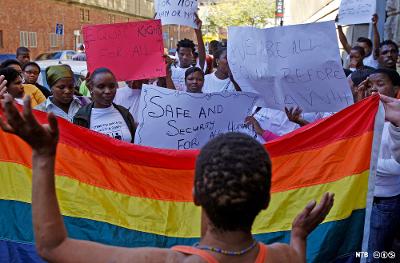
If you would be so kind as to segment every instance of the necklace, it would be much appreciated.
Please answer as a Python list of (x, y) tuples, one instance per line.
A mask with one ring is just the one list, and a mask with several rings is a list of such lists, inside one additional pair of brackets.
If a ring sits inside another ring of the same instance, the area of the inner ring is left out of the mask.
[(203, 245), (201, 245), (198, 243), (194, 244), (193, 246), (199, 249), (204, 250), (210, 251), (225, 255), (232, 256), (239, 256), (245, 254), (254, 248), (258, 243), (256, 240), (253, 240), (252, 244), (248, 247), (242, 250), (238, 251), (233, 251), (225, 250), (220, 248)]

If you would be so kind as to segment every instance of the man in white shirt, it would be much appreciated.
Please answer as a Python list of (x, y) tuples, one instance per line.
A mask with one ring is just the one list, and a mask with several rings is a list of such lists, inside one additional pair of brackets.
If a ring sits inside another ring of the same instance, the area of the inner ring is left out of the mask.
[[(186, 91), (185, 78), (185, 73), (188, 68), (193, 64), (194, 59), (195, 45), (193, 41), (185, 38), (185, 39), (178, 41), (177, 47), (178, 63), (170, 64), (170, 69), (167, 70), (168, 73), (167, 78), (167, 87), (182, 91)], [(199, 63), (198, 67), (204, 70), (205, 66), (206, 55), (201, 28), (203, 22), (197, 17), (195, 21), (199, 27), (195, 31), (196, 36), (198, 44)]]
[[(374, 38), (373, 39), (373, 44), (370, 39), (363, 37), (359, 37), (355, 45), (363, 48), (365, 52), (365, 56), (363, 60), (363, 65), (374, 68), (378, 68), (377, 54), (376, 54), (375, 50), (379, 48), (380, 38), (379, 32), (377, 26), (378, 21), (378, 17), (375, 13), (372, 18), (372, 25)], [(338, 31), (339, 39), (343, 47), (348, 54), (350, 54), (352, 46), (348, 42), (341, 25), (337, 25)]]
[[(396, 235), (400, 230), (400, 198), (400, 164), (393, 155), (392, 151), (393, 139), (390, 135), (390, 131), (395, 128), (387, 121), (384, 126), (378, 160), (373, 203), (371, 217), (370, 234), (368, 248), (368, 252), (372, 254), (375, 251), (391, 251)], [(398, 87), (398, 73), (388, 69), (379, 69), (370, 74), (367, 85), (369, 93), (376, 92), (392, 98), (395, 98), (395, 91)], [(372, 257), (367, 260), (372, 263), (383, 262)]]

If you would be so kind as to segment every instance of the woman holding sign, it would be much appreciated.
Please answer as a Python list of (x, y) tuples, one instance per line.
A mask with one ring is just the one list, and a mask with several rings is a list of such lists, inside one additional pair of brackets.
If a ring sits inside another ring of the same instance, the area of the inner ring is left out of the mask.
[(127, 109), (119, 105), (113, 103), (118, 85), (114, 75), (108, 68), (97, 68), (92, 74), (87, 82), (93, 102), (80, 109), (75, 116), (73, 120), (73, 123), (90, 129), (106, 135), (116, 139), (128, 142), (134, 142), (134, 138), (136, 127), (134, 120), (132, 116)]

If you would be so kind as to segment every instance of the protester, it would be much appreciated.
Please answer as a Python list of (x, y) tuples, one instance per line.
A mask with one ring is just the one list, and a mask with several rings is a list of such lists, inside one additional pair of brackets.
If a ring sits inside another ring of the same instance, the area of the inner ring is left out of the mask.
[(79, 109), (74, 118), (73, 123), (107, 135), (113, 138), (127, 142), (134, 142), (134, 138), (136, 127), (134, 119), (127, 109), (122, 106), (112, 103), (115, 97), (118, 84), (114, 75), (108, 68), (97, 68), (91, 75), (87, 83), (90, 91), (93, 102)]
[[(24, 94), (26, 95), (30, 95), (32, 98), (32, 107), (34, 107), (39, 104), (43, 103), (46, 99), (46, 98), (43, 94), (35, 85), (29, 84), (23, 84)], [(16, 70), (20, 75), (22, 79), (22, 69), (21, 64), (16, 60), (11, 59), (4, 61), (2, 64), (2, 68), (12, 68)]]
[(2, 103), (6, 112), (7, 122), (0, 121), (0, 126), (4, 131), (16, 134), (31, 146), (33, 159), (32, 202), (32, 212), (37, 251), (45, 260), (53, 262), (132, 262), (184, 262), (190, 261), (221, 262), (306, 262), (306, 238), (324, 219), (333, 205), (333, 194), (325, 194), (317, 207), (315, 200), (310, 202), (303, 211), (293, 222), (290, 245), (280, 244), (265, 245), (254, 240), (251, 232), (252, 224), (260, 211), (267, 208), (270, 200), (271, 170), (271, 162), (265, 148), (247, 135), (231, 133), (219, 136), (204, 146), (197, 159), (193, 195), (195, 204), (202, 207), (202, 237), (198, 245), (191, 247), (178, 246), (171, 249), (147, 248), (121, 248), (103, 245), (94, 242), (69, 239), (62, 218), (56, 196), (54, 178), (55, 157), (58, 140), (57, 122), (53, 114), (49, 116), (49, 125), (39, 125), (30, 109), (29, 99), (25, 100), (24, 118), (17, 110), (12, 102), (12, 98), (6, 95)]
[[(177, 46), (178, 64), (171, 64), (171, 78), (175, 88), (181, 91), (186, 91), (185, 80), (185, 72), (192, 64), (194, 58), (195, 46), (192, 40), (187, 39), (183, 39), (178, 42)], [(202, 21), (196, 16), (196, 23), (199, 27), (195, 31), (198, 44), (198, 51), (199, 65), (196, 65), (203, 70), (205, 69), (205, 64), (206, 56), (204, 43), (203, 41), (201, 28), (202, 26)], [(167, 83), (168, 86), (168, 80)]]
[(31, 101), (32, 107), (36, 106), (46, 100), (43, 95), (35, 86), (31, 85), (27, 85), (23, 84), (23, 79), (21, 75), (18, 71), (11, 67), (7, 67), (0, 70), (0, 75), (4, 75), (7, 82), (7, 92), (11, 94), (11, 95), (18, 103), (22, 103), (22, 100), (25, 95), (28, 95), (32, 97)]
[(18, 47), (16, 51), (16, 59), (21, 63), (19, 64), (23, 65), (29, 62), (30, 60), (30, 50), (28, 48), (24, 47)]
[(22, 104), (22, 100), (24, 96), (24, 90), (22, 84), (23, 80), (19, 73), (14, 69), (10, 67), (5, 68), (0, 70), (0, 75), (4, 76), (4, 78), (6, 81), (6, 90), (5, 92), (11, 95), (13, 99), (15, 99), (18, 103)]
[[(377, 26), (378, 20), (378, 15), (374, 14), (372, 18), (373, 38), (373, 44), (370, 39), (363, 37), (359, 37), (355, 45), (363, 48), (365, 52), (365, 56), (363, 60), (363, 64), (368, 67), (377, 68), (379, 63), (377, 61), (378, 57), (374, 51), (379, 48), (380, 36)], [(338, 31), (339, 39), (343, 47), (348, 54), (350, 54), (352, 47), (348, 42), (341, 25), (337, 25)]]
[(185, 73), (185, 77), (186, 91), (189, 93), (202, 93), (202, 89), (204, 84), (204, 74), (203, 70), (197, 67), (192, 67), (188, 69), (187, 69)]
[(36, 86), (43, 94), (47, 99), (51, 94), (50, 90), (43, 86), (37, 83), (40, 72), (40, 67), (37, 63), (33, 62), (29, 62), (25, 64), (24, 64), (22, 68), (23, 72), (24, 80), (26, 84), (31, 84)]
[(379, 64), (379, 68), (386, 68), (394, 70), (397, 70), (396, 65), (399, 55), (399, 49), (396, 43), (390, 40), (386, 40), (380, 43), (378, 62)]
[(241, 91), (239, 85), (234, 81), (233, 76), (230, 70), (229, 65), (227, 58), (227, 48), (221, 48), (214, 53), (214, 59), (216, 62), (217, 70), (211, 74), (205, 75), (204, 85), (202, 91), (205, 93), (228, 91), (232, 92), (235, 91)]
[(366, 69), (373, 69), (372, 67), (364, 66), (363, 61), (363, 60), (365, 56), (365, 52), (363, 48), (358, 46), (354, 46), (356, 47), (352, 47), (349, 56), (350, 61), (349, 64), (349, 69), (352, 71)]
[(131, 114), (136, 122), (137, 123), (138, 121), (139, 105), (141, 93), (142, 85), (148, 81), (146, 80), (136, 80), (134, 81), (127, 81), (127, 86), (123, 87), (117, 89), (116, 94), (114, 101), (115, 104), (120, 105), (128, 109)]
[[(389, 132), (390, 126), (390, 122), (385, 122), (383, 130), (378, 162), (375, 182), (374, 197), (371, 216), (371, 223), (368, 250), (371, 254), (375, 251), (390, 251), (396, 236), (400, 228), (398, 223), (400, 219), (400, 164), (393, 156), (390, 149), (393, 143)], [(400, 87), (400, 77), (397, 72), (389, 69), (378, 69), (371, 73), (369, 77), (359, 85), (358, 89), (367, 91), (363, 93), (368, 96), (375, 92), (391, 98), (395, 98), (395, 90)], [(381, 262), (379, 259), (369, 258), (367, 262)]]
[(68, 65), (54, 65), (56, 66), (51, 66), (46, 69), (46, 75), (47, 83), (50, 85), (53, 95), (47, 98), (45, 102), (42, 103), (35, 108), (36, 109), (47, 112), (51, 112), (58, 116), (63, 118), (71, 122), (73, 121), (73, 118), (79, 109), (86, 104), (90, 103), (90, 100), (84, 97), (74, 96), (75, 83), (74, 82), (73, 73), (71, 69)]

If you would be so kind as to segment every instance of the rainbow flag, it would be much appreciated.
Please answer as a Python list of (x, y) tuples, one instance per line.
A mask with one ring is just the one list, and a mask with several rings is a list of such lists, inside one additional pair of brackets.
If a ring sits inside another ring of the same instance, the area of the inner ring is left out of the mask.
[[(91, 240), (116, 246), (137, 247), (149, 246), (160, 247), (169, 247), (179, 244), (191, 245), (200, 238), (200, 209), (192, 203), (192, 189), (196, 155), (199, 151), (179, 151), (149, 148), (121, 142), (71, 124), (59, 119), (60, 137), (56, 165), (56, 176), (57, 194), (69, 235), (73, 238)], [(270, 206), (257, 217), (253, 230), (255, 237), (265, 243), (278, 242), (289, 242), (292, 221), (310, 200), (319, 198), (327, 191), (336, 193), (334, 207), (324, 222), (309, 236), (307, 251), (308, 262), (328, 262), (361, 250), (367, 204), (368, 186), (370, 174), (371, 153), (375, 144), (381, 140), (374, 132), (379, 99), (375, 96), (350, 107), (326, 119), (300, 129), (266, 145), (273, 162), (272, 197)], [(31, 216), (31, 149), (16, 136), (0, 133), (0, 262), (42, 262), (35, 251)], [(44, 122), (46, 118), (44, 113), (36, 112), (38, 119)]]

